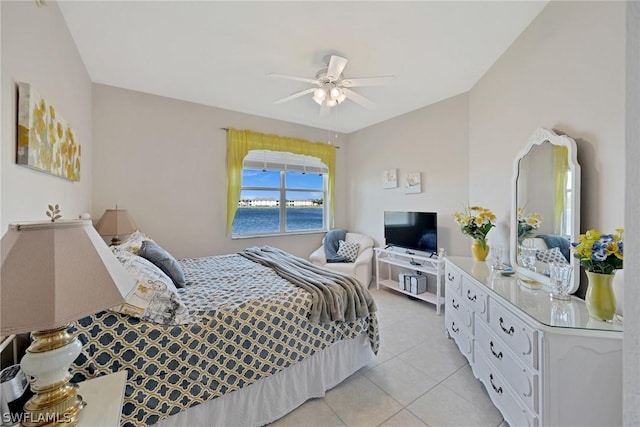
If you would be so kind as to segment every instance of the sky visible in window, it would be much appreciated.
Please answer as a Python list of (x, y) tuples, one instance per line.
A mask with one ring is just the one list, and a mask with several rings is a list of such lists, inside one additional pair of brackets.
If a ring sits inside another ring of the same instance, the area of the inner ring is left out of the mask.
[[(316, 199), (322, 197), (323, 181), (323, 176), (316, 173), (310, 173), (286, 172), (285, 179), (287, 188), (305, 189), (316, 190), (307, 192), (295, 192), (295, 199)], [(280, 188), (280, 171), (266, 171), (251, 169), (243, 169), (242, 187), (263, 187)], [(279, 192), (269, 191), (270, 192), (263, 191), (243, 190), (241, 193), (241, 199), (279, 199)]]

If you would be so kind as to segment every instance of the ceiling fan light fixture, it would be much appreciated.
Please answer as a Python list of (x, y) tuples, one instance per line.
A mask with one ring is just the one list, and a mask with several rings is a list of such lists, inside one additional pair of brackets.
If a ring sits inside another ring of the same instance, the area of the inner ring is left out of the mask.
[(348, 98), (354, 102), (368, 108), (372, 108), (375, 104), (360, 94), (351, 90), (350, 87), (375, 86), (382, 84), (390, 79), (394, 78), (394, 76), (385, 76), (344, 79), (343, 71), (347, 63), (347, 59), (336, 55), (331, 55), (326, 57), (327, 67), (322, 69), (317, 72), (314, 79), (272, 73), (268, 76), (305, 82), (315, 86), (295, 93), (284, 98), (274, 101), (277, 104), (311, 94), (314, 102), (321, 106), (320, 111), (320, 116), (329, 114), (329, 109), (343, 102)]

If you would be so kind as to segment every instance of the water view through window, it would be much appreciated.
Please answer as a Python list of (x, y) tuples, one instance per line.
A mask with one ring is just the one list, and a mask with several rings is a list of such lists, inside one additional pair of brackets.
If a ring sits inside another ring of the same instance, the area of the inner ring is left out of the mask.
[(324, 176), (319, 174), (278, 171), (266, 171), (251, 169), (244, 169), (240, 199), (232, 228), (232, 235), (250, 235), (254, 234), (288, 232), (316, 230), (322, 230), (324, 222)]

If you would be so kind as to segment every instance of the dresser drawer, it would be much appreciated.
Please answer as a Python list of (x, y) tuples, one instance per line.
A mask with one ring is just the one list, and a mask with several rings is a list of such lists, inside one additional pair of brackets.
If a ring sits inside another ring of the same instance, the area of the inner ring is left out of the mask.
[(467, 329), (461, 324), (461, 322), (456, 315), (449, 315), (447, 312), (447, 317), (445, 321), (447, 330), (452, 339), (453, 338), (461, 352), (472, 364), (474, 360), (473, 355), (473, 340)]
[(463, 298), (456, 294), (447, 294), (446, 299), (446, 312), (457, 318), (459, 324), (463, 326), (467, 330), (470, 335), (472, 335), (474, 331), (473, 324), (473, 313), (465, 303), (461, 302)]
[(446, 286), (448, 290), (452, 290), (459, 295), (463, 294), (462, 293), (461, 286), (462, 275), (460, 271), (454, 268), (447, 264), (445, 274), (445, 280)]
[(462, 277), (462, 293), (461, 295), (465, 303), (469, 305), (476, 315), (486, 321), (487, 319), (488, 305), (487, 300), (488, 296), (481, 288), (474, 284), (469, 279)]
[(492, 298), (488, 298), (489, 310), (489, 327), (513, 352), (530, 366), (537, 369), (538, 367), (537, 331), (522, 321), (514, 314)]
[(516, 396), (518, 396), (532, 411), (537, 412), (539, 407), (538, 400), (538, 375), (525, 366), (523, 362), (505, 345), (503, 341), (495, 336), (484, 322), (476, 321), (476, 333), (474, 341), (474, 353), (481, 353), (493, 368), (500, 373), (503, 378), (507, 379)]
[(473, 367), (474, 375), (484, 384), (491, 399), (494, 404), (500, 411), (503, 415), (506, 421), (512, 426), (525, 426), (538, 427), (538, 419), (536, 415), (527, 408), (525, 404), (521, 402), (499, 372), (487, 362), (483, 354), (476, 354), (475, 363)]

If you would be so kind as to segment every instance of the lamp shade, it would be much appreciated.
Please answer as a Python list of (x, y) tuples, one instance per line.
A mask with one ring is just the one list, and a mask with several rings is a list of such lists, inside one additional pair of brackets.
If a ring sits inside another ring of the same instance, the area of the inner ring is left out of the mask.
[(122, 303), (135, 287), (135, 280), (129, 275), (98, 234), (89, 220), (73, 220), (54, 222), (30, 222), (11, 224), (1, 241), (0, 300), (0, 335), (52, 329)]
[(127, 210), (119, 209), (107, 209), (96, 225), (96, 229), (101, 236), (114, 236), (130, 234), (136, 231), (137, 227)]

